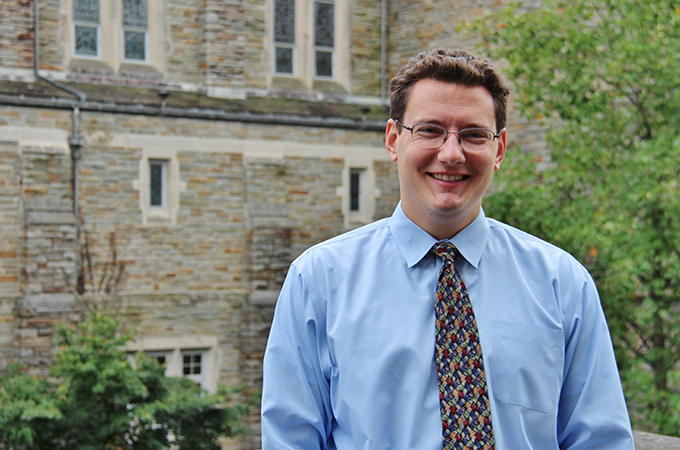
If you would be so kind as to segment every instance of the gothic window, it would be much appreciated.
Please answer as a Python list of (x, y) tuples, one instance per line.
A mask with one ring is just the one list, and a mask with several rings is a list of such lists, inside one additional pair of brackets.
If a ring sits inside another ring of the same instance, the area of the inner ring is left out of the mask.
[(294, 74), (295, 29), (295, 0), (275, 0), (274, 26), (275, 54), (275, 72), (281, 74)]
[(315, 28), (314, 32), (315, 40), (315, 75), (319, 77), (333, 77), (333, 58), (334, 36), (334, 5), (333, 0), (317, 0), (315, 3)]
[(148, 27), (147, 18), (147, 0), (123, 0), (123, 26), (124, 58), (127, 60), (146, 61), (147, 57), (147, 31)]
[(99, 14), (100, 9), (99, 0), (73, 0), (73, 7), (74, 41), (74, 53), (79, 56), (90, 57), (99, 57), (99, 43), (100, 39)]

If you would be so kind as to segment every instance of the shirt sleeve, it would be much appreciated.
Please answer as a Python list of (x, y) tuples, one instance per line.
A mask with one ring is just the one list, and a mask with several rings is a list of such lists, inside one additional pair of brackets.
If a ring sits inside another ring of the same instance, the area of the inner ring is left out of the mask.
[(262, 449), (325, 449), (329, 437), (332, 414), (330, 404), (328, 351), (326, 338), (324, 313), (316, 310), (319, 305), (299, 270), (292, 264), (278, 300), (264, 358), (262, 405), (261, 409), (262, 431)]
[(586, 282), (574, 284), (582, 287), (582, 291), (575, 289), (576, 301), (572, 302), (573, 308), (566, 317), (570, 317), (564, 331), (569, 333), (566, 337), (566, 346), (564, 378), (560, 400), (558, 418), (558, 438), (561, 450), (634, 450), (634, 443), (630, 422), (624, 398), (609, 332), (595, 285), (589, 274), (583, 269)]

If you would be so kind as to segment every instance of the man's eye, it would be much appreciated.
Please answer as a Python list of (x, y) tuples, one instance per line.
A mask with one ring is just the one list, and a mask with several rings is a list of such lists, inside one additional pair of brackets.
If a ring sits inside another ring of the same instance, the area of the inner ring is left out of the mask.
[(438, 136), (442, 135), (442, 129), (438, 127), (434, 126), (425, 126), (417, 128), (417, 133), (421, 135), (430, 137), (434, 136)]
[(482, 140), (486, 140), (490, 139), (490, 134), (484, 130), (464, 130), (461, 133), (461, 139)]

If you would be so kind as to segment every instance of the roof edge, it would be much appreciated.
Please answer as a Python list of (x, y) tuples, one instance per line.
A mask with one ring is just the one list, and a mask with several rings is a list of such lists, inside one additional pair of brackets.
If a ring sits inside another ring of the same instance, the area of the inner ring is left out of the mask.
[(153, 116), (173, 118), (184, 118), (200, 120), (214, 120), (218, 121), (276, 125), (299, 126), (382, 132), (385, 128), (385, 122), (377, 120), (359, 120), (355, 119), (273, 114), (257, 114), (245, 112), (229, 112), (221, 109), (199, 108), (194, 107), (186, 108), (165, 106), (135, 105), (93, 101), (89, 100), (84, 102), (69, 99), (54, 97), (48, 98), (27, 96), (22, 94), (17, 96), (4, 94), (0, 94), (0, 105), (44, 108), (53, 109), (72, 109), (77, 106), (82, 111)]

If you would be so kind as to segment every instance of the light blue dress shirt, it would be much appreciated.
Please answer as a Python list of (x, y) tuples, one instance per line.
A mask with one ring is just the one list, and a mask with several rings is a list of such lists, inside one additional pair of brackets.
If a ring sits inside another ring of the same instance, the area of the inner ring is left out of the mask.
[[(435, 343), (434, 293), (442, 261), (428, 252), (436, 240), (406, 217), (399, 204), (393, 216), (316, 245), (301, 255), (291, 266), (279, 298), (265, 354), (262, 405), (262, 450), (284, 449), (395, 450), (403, 449), (442, 450), (442, 437), (434, 353)], [(549, 450), (564, 449), (633, 450), (633, 438), (609, 334), (595, 285), (587, 271), (569, 254), (545, 242), (485, 216), (482, 210), (474, 222), (451, 239), (461, 254), (454, 263), (466, 284), (477, 320), (488, 383), (496, 450)]]

